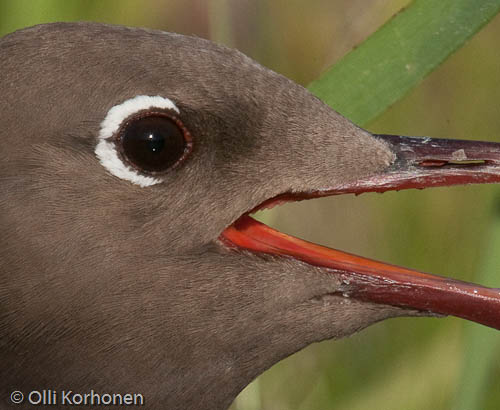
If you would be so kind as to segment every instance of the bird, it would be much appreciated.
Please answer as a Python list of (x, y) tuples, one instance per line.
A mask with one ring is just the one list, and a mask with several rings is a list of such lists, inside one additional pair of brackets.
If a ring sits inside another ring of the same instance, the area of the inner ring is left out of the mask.
[(402, 316), (457, 316), (500, 329), (500, 291), (370, 260), (291, 237), (253, 219), (252, 212), (283, 203), (334, 195), (460, 184), (500, 182), (500, 143), (370, 134), (336, 112), (298, 84), (262, 66), (240, 52), (200, 38), (147, 29), (81, 22), (44, 24), (16, 31), (0, 39), (1, 72), (0, 77), (0, 229), (0, 407), (9, 409), (12, 402), (51, 404), (53, 408), (65, 408), (69, 404), (128, 404), (125, 394), (137, 393), (147, 409), (220, 410), (228, 408), (238, 393), (253, 379), (275, 363), (314, 342), (348, 336), (382, 320)]

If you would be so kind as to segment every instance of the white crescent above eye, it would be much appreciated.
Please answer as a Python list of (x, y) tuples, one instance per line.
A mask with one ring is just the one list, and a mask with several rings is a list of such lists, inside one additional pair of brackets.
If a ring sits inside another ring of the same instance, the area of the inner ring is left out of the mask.
[(151, 108), (156, 108), (172, 110), (179, 114), (179, 110), (175, 104), (169, 99), (161, 96), (152, 96), (138, 95), (119, 104), (112, 107), (108, 112), (105, 118), (101, 123), (101, 127), (98, 136), (99, 140), (95, 149), (95, 152), (101, 164), (113, 175), (129, 181), (142, 187), (150, 186), (162, 182), (161, 179), (141, 174), (131, 167), (127, 165), (122, 161), (117, 153), (115, 143), (111, 139), (115, 136), (123, 122), (132, 115), (137, 112)]

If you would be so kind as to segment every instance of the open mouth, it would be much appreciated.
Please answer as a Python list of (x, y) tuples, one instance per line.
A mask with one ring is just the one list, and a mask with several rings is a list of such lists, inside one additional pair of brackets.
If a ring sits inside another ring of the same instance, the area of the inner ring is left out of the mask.
[(332, 274), (338, 275), (342, 284), (339, 294), (361, 300), (419, 310), (444, 315), (452, 315), (477, 322), (500, 330), (500, 290), (424, 273), (372, 260), (315, 244), (284, 234), (252, 218), (249, 214), (280, 203), (340, 194), (372, 192), (477, 183), (491, 183), (500, 182), (500, 143), (407, 137), (387, 135), (375, 135), (386, 142), (394, 153), (396, 159), (390, 167), (382, 172), (362, 179), (335, 186), (327, 187), (323, 190), (297, 193), (285, 193), (265, 201), (250, 212), (244, 214), (222, 232), (220, 238), (227, 246), (238, 249), (293, 258), (325, 269)]

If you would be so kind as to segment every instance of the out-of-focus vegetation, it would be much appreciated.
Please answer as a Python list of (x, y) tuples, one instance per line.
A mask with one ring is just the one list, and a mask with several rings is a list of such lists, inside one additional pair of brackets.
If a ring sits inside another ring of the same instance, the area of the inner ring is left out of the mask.
[(342, 114), (357, 124), (366, 124), (385, 111), (391, 105), (399, 100), (416, 85), (496, 15), (500, 9), (500, 0), (442, 0), (438, 2), (431, 0), (414, 0), (407, 9), (392, 18), (358, 47), (350, 52), (318, 79), (308, 86), (311, 91)]
[[(233, 410), (276, 409), (290, 410), (371, 409), (498, 409), (500, 405), (500, 337), (495, 331), (457, 319), (395, 319), (378, 324), (348, 339), (315, 344), (274, 366), (242, 393), (233, 406)], [(149, 27), (206, 37), (236, 47), (263, 64), (306, 86), (409, 2), (405, 0), (206, 0), (70, 0), (0, 0), (0, 35), (30, 25), (52, 21), (88, 20)], [(357, 197), (345, 196), (304, 202), (276, 208), (264, 215), (279, 229), (312, 241), (421, 270), (495, 286), (500, 285), (500, 261), (496, 261), (498, 222), (493, 222), (492, 204), (500, 193), (496, 186), (472, 186), (382, 194), (368, 194)], [(500, 21), (498, 17), (411, 92), (368, 126), (373, 132), (500, 141), (500, 55), (497, 51), (500, 34)]]

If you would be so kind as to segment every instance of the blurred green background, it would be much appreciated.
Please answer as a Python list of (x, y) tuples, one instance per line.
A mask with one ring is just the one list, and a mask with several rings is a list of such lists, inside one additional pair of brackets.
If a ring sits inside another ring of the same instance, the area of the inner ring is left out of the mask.
[[(233, 410), (414, 409), (500, 409), (500, 336), (493, 330), (454, 318), (438, 319), (393, 319), (376, 325), (348, 339), (315, 344), (276, 365), (257, 379), (234, 401)], [(239, 49), (256, 60), (306, 86), (409, 2), (401, 0), (145, 0), (0, 0), (0, 35), (26, 26), (53, 21), (88, 20), (154, 28), (205, 37)], [(281, 206), (259, 216), (282, 231), (316, 242), (362, 255), (421, 270), (498, 287), (500, 283), (500, 258), (494, 253), (500, 246), (500, 225), (492, 213), (498, 206), (500, 188), (492, 186), (471, 186), (329, 198)], [(409, 94), (367, 127), (373, 132), (500, 141), (500, 54), (498, 48), (500, 21), (497, 17)]]

